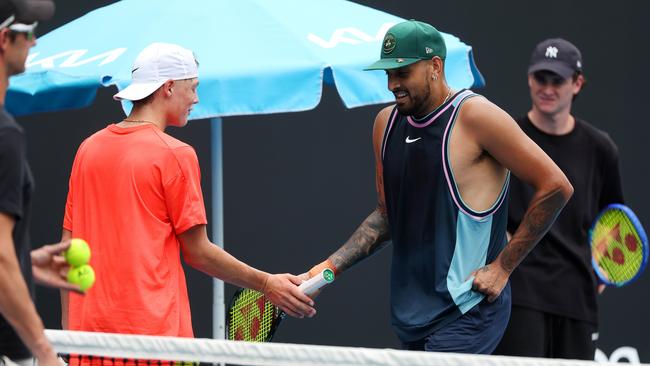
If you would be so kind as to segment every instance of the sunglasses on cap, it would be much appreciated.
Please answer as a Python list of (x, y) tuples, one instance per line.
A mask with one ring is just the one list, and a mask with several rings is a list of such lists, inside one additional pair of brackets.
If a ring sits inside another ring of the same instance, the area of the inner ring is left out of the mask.
[(24, 34), (27, 40), (30, 41), (34, 39), (35, 37), (35, 30), (39, 22), (35, 22), (31, 24), (14, 23), (7, 28), (11, 31), (15, 33), (20, 33)]

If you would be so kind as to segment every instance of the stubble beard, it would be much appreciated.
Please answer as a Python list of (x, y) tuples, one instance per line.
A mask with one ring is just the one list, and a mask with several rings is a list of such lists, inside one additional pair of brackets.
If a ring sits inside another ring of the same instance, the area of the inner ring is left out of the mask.
[(403, 115), (409, 116), (413, 116), (417, 118), (424, 117), (426, 113), (430, 106), (431, 92), (431, 87), (430, 82), (428, 79), (425, 88), (424, 87), (420, 96), (414, 95), (409, 92), (409, 99), (411, 100), (410, 107), (403, 106), (397, 105), (398, 111)]

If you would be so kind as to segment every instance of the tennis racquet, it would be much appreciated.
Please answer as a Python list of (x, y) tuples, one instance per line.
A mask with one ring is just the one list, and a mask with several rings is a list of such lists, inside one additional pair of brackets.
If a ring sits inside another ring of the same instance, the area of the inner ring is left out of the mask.
[(588, 235), (592, 254), (592, 265), (601, 282), (607, 285), (620, 287), (628, 284), (637, 279), (643, 271), (647, 263), (649, 250), (647, 236), (639, 220), (630, 208), (621, 204), (610, 204), (600, 213), (594, 221)]
[[(266, 342), (271, 340), (274, 335), (277, 328), (286, 315), (284, 312), (267, 300), (264, 294), (255, 290), (242, 288), (236, 292), (231, 302), (230, 308), (228, 312), (227, 327), (227, 339), (232, 340), (241, 340), (255, 342)], [(299, 287), (305, 294), (310, 295), (326, 285), (334, 281), (334, 273), (331, 269), (326, 269), (317, 275), (302, 283)]]

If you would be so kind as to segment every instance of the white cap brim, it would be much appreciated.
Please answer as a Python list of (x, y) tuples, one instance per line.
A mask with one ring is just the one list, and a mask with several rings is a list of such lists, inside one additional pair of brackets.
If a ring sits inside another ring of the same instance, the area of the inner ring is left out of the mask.
[(150, 95), (163, 85), (166, 81), (158, 81), (160, 82), (146, 83), (133, 83), (128, 86), (113, 96), (114, 100), (126, 100), (135, 101), (143, 99)]

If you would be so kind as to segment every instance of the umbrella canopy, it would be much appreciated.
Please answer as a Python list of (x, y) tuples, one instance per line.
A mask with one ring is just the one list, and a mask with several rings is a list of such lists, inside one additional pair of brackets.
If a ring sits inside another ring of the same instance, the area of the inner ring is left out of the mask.
[[(27, 61), (27, 72), (11, 79), (6, 104), (8, 110), (16, 115), (83, 107), (91, 104), (99, 87), (114, 85), (121, 90), (129, 84), (132, 61), (143, 48), (153, 42), (176, 43), (194, 51), (200, 64), (199, 104), (192, 109), (191, 120), (225, 116), (300, 111), (314, 108), (320, 101), (323, 82), (335, 85), (347, 108), (393, 101), (395, 97), (388, 92), (385, 72), (361, 70), (379, 57), (380, 44), (387, 29), (404, 19), (380, 11), (344, 0), (164, 0), (124, 0), (96, 10), (43, 36), (31, 51)], [(454, 88), (483, 86), (484, 81), (473, 61), (471, 48), (452, 35), (443, 34), (447, 45), (446, 76), (450, 85)], [(124, 102), (125, 111), (130, 110), (130, 102)]]

